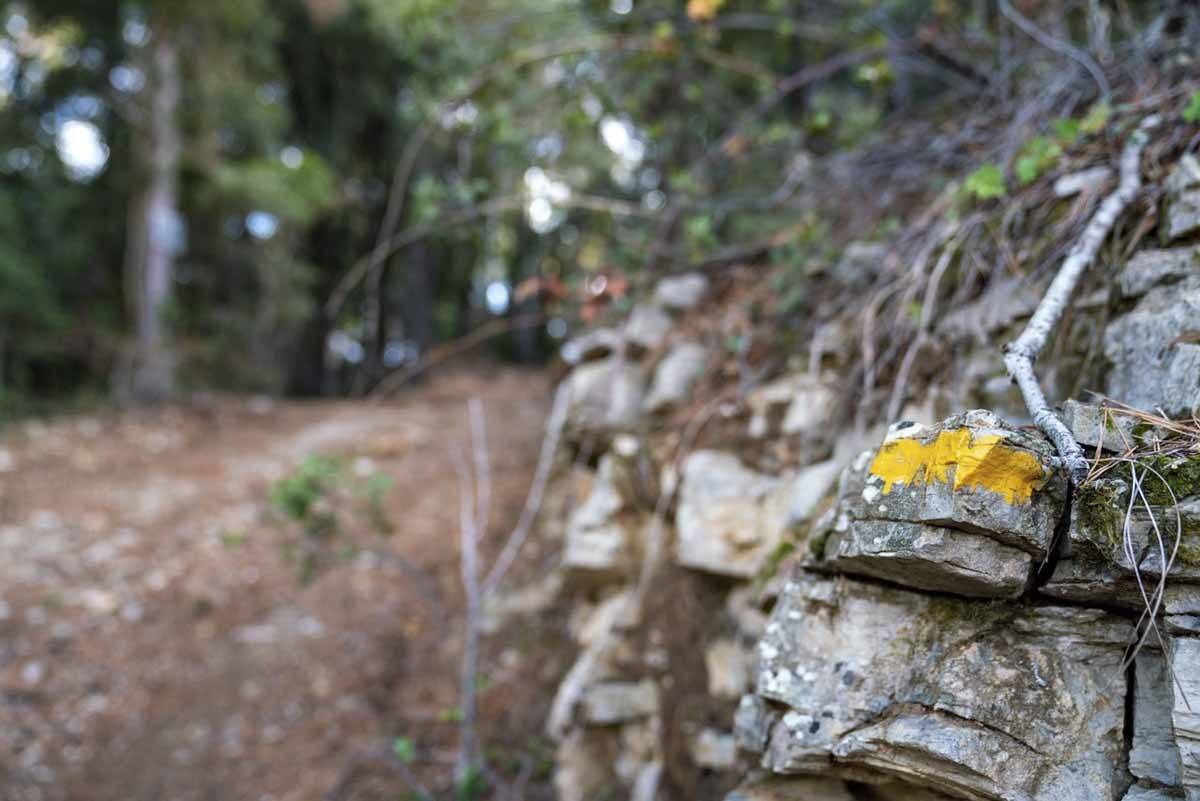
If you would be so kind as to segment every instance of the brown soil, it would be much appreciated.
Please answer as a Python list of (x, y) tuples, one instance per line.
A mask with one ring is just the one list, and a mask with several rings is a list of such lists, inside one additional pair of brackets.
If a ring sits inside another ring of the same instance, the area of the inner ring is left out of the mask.
[[(454, 760), (461, 597), (458, 573), (458, 486), (449, 450), (466, 432), (465, 398), (484, 398), (493, 470), (491, 550), (515, 522), (528, 486), (546, 413), (547, 382), (535, 372), (502, 371), (485, 378), (466, 372), (443, 374), (388, 405), (345, 402), (293, 403), (223, 399), (177, 407), (16, 424), (0, 434), (0, 799), (62, 801), (245, 799), (253, 801), (319, 799), (342, 781), (344, 798), (404, 799), (408, 788), (388, 765), (354, 767), (362, 754), (405, 736), (416, 746), (412, 770), (436, 791), (444, 788)], [(269, 507), (269, 487), (311, 454), (336, 455), (360, 472), (381, 471), (394, 481), (383, 505), (395, 531), (386, 539), (360, 529), (346, 532), (370, 547), (335, 563), (305, 586), (280, 548), (281, 538), (296, 535)], [(546, 760), (537, 732), (562, 661), (544, 655), (553, 625), (525, 621), (520, 630), (489, 639), (483, 665), (482, 734), (497, 770), (523, 762), (535, 773), (527, 797), (537, 798)]]

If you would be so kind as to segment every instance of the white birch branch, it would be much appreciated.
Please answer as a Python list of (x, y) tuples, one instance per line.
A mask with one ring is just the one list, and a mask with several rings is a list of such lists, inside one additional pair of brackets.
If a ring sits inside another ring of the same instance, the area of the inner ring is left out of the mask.
[(1151, 130), (1159, 124), (1159, 117), (1153, 115), (1144, 119), (1128, 140), (1120, 160), (1120, 181), (1116, 190), (1104, 200), (1061, 266), (1021, 335), (1006, 347), (1004, 360), (1008, 374), (1017, 383), (1034, 423), (1050, 438), (1076, 483), (1081, 483), (1088, 473), (1087, 458), (1067, 427), (1050, 408), (1033, 368), (1035, 360), (1046, 344), (1050, 334), (1063, 316), (1075, 288), (1117, 220), (1141, 187), (1140, 157)]

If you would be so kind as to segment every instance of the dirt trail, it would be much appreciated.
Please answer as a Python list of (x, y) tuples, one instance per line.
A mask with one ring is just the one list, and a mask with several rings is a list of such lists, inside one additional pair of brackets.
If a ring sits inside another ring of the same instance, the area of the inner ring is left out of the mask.
[[(494, 479), (493, 538), (515, 522), (532, 471), (546, 411), (546, 384), (538, 374), (508, 370), (484, 379), (469, 373), (444, 374), (392, 405), (225, 400), (155, 411), (17, 424), (0, 437), (0, 798), (84, 801), (317, 799), (334, 784), (354, 754), (400, 734), (411, 735), (424, 762), (447, 759), (453, 742), (457, 633), (457, 482), (448, 452), (450, 441), (465, 431), (464, 399), (473, 394), (485, 398)], [(358, 472), (382, 471), (394, 481), (383, 505), (395, 531), (376, 550), (340, 562), (304, 587), (279, 547), (282, 528), (269, 514), (268, 488), (312, 453), (340, 456)], [(401, 785), (383, 778), (354, 792), (354, 798), (401, 798)], [(503, 675), (490, 677), (503, 694)]]

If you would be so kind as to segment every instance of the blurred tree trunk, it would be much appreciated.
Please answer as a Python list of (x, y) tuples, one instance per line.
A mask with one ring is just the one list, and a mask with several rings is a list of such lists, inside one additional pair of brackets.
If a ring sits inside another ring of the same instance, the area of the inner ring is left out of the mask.
[(405, 329), (405, 336), (414, 343), (422, 359), (435, 342), (435, 307), (437, 295), (437, 277), (434, 256), (428, 243), (421, 241), (408, 246), (404, 252), (405, 278), (401, 303), (401, 313)]
[(181, 75), (176, 45), (167, 26), (157, 26), (143, 52), (142, 64), (146, 77), (146, 122), (135, 134), (132, 154), (140, 182), (130, 202), (125, 264), (128, 300), (136, 328), (136, 342), (127, 386), (122, 389), (135, 401), (154, 402), (170, 397), (174, 383), (174, 360), (168, 340), (164, 316), (170, 294), (174, 259), (181, 245), (182, 227), (178, 204), (178, 179), (182, 144), (178, 118), (181, 90)]

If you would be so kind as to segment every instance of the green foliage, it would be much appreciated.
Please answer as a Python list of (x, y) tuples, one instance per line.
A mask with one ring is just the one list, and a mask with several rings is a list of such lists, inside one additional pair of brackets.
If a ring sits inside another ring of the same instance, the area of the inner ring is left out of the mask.
[(480, 768), (472, 768), (456, 783), (455, 794), (457, 801), (477, 801), (482, 798), (488, 789), (487, 777)]
[(218, 188), (250, 210), (264, 210), (275, 214), (287, 221), (304, 225), (312, 222), (317, 216), (332, 205), (335, 195), (334, 173), (317, 154), (309, 152), (303, 155), (298, 167), (288, 167), (278, 159), (256, 159), (241, 163), (226, 164), (218, 168), (214, 176)]
[(302, 460), (291, 473), (273, 484), (269, 492), (270, 505), (285, 523), (298, 527), (301, 537), (289, 536), (283, 543), (284, 554), (298, 564), (302, 580), (310, 580), (323, 565), (353, 557), (363, 546), (356, 534), (366, 528), (380, 534), (390, 533), (394, 528), (383, 504), (392, 487), (390, 476), (376, 472), (361, 477), (347, 467), (342, 460), (314, 454)]
[(321, 508), (319, 502), (333, 491), (345, 472), (341, 461), (321, 456), (309, 456), (300, 463), (292, 474), (276, 482), (270, 490), (270, 500), (275, 509), (292, 520), (302, 524), (309, 536), (325, 536), (334, 532), (337, 527), (336, 517), (329, 511)]
[(1098, 133), (1104, 129), (1112, 115), (1112, 107), (1105, 102), (1098, 102), (1092, 106), (1079, 123), (1080, 132), (1087, 135)]
[(1020, 184), (1025, 185), (1033, 182), (1046, 171), (1056, 165), (1063, 152), (1061, 145), (1053, 139), (1043, 136), (1036, 136), (1026, 141), (1016, 159), (1015, 168), (1016, 175)]
[(1007, 192), (1003, 172), (999, 166), (990, 163), (981, 166), (968, 176), (964, 185), (965, 191), (978, 200), (985, 200), (1004, 197)]
[(392, 752), (403, 764), (410, 764), (416, 759), (416, 749), (412, 740), (407, 737), (398, 737), (393, 739), (392, 744)]
[(1200, 91), (1195, 91), (1190, 97), (1187, 105), (1184, 109), (1181, 116), (1186, 122), (1194, 124), (1200, 124)]

